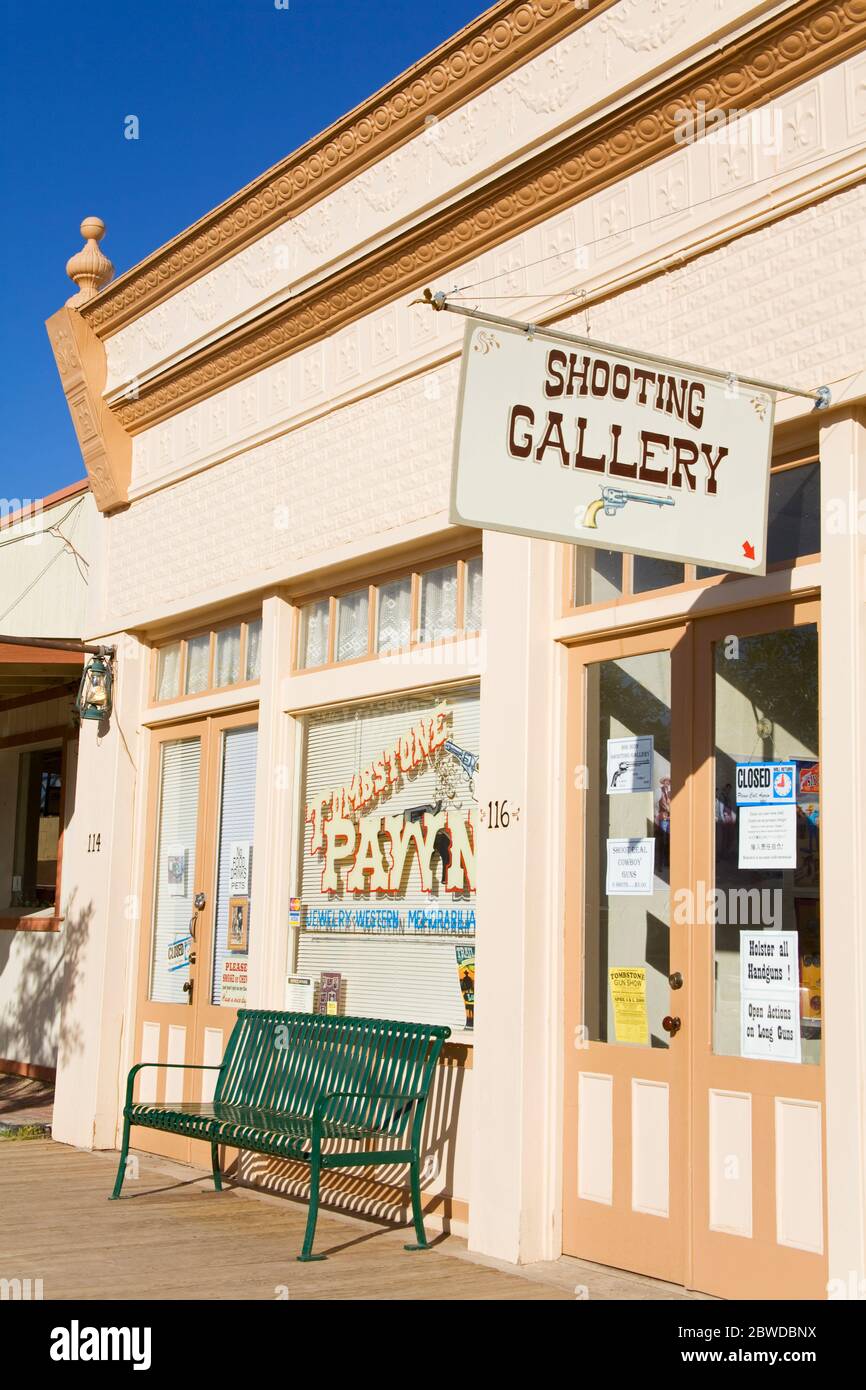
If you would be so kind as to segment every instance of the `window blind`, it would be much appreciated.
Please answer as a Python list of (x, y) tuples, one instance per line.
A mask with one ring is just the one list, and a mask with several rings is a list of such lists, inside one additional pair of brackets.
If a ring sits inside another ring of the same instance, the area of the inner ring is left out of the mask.
[[(322, 971), (338, 970), (342, 978), (341, 1010), (352, 1014), (448, 1024), (455, 1030), (463, 1029), (466, 1017), (460, 990), (456, 948), (474, 944), (476, 897), (474, 887), (458, 892), (446, 891), (441, 853), (432, 853), (429, 892), (424, 889), (417, 855), (410, 854), (397, 891), (352, 893), (345, 884), (348, 862), (338, 866), (338, 891), (329, 894), (322, 886), (323, 854), (312, 849), (312, 824), (305, 823), (299, 870), (300, 926), (294, 972), (317, 979)], [(303, 809), (352, 781), (444, 702), (448, 743), (473, 758), (478, 757), (480, 726), (478, 685), (434, 690), (310, 715), (304, 721)], [(474, 774), (443, 744), (349, 817), (356, 823), (364, 816), (401, 816), (403, 824), (442, 812), (465, 823), (472, 816), (477, 835), (478, 813)]]
[(201, 753), (200, 738), (195, 737), (162, 743), (161, 748), (157, 856), (154, 872), (153, 950), (151, 968), (151, 1000), (162, 1003), (186, 1003), (183, 983), (190, 977), (182, 949), (170, 957), (169, 949), (173, 942), (182, 940), (188, 936), (195, 885), (200, 759)]
[[(257, 725), (223, 731), (222, 739), (218, 851), (216, 882), (214, 892), (214, 945), (211, 999), (214, 1004), (222, 1004), (226, 962), (242, 967), (232, 973), (245, 980), (245, 968), (249, 951), (228, 951), (229, 905), (232, 897), (231, 884), (232, 851), (234, 846), (241, 845), (244, 852), (248, 851), (248, 870), (251, 881), (254, 831), (257, 742)], [(229, 1002), (232, 1007), (243, 1006), (235, 993)], [(248, 930), (252, 930), (251, 901), (249, 907)]]

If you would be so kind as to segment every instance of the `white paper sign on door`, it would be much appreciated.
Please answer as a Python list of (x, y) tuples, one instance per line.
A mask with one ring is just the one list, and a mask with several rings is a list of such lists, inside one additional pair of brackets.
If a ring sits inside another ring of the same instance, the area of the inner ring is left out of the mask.
[(252, 846), (249, 842), (233, 842), (230, 847), (229, 870), (229, 896), (250, 896), (250, 882)]
[(739, 869), (774, 869), (795, 868), (797, 863), (796, 824), (796, 804), (781, 803), (768, 805), (741, 805), (738, 810), (739, 830)]
[(640, 735), (607, 740), (607, 794), (619, 794), (652, 790), (653, 760), (653, 735)]
[(741, 1056), (746, 1057), (799, 1063), (801, 1057), (798, 946), (797, 932), (741, 931), (740, 936), (741, 987)]
[(653, 891), (655, 839), (651, 838), (616, 838), (607, 840), (606, 893), (610, 896), (624, 896), (651, 895)]

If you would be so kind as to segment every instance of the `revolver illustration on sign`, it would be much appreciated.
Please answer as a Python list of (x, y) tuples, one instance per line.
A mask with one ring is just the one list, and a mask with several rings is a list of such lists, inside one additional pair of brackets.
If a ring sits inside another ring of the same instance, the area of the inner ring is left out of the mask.
[(604, 486), (601, 490), (601, 498), (593, 501), (587, 506), (582, 523), (584, 527), (597, 529), (598, 524), (597, 519), (599, 512), (603, 510), (606, 516), (613, 516), (629, 502), (647, 503), (658, 507), (675, 505), (674, 499), (670, 497), (663, 498), (630, 492), (616, 486)]
[(475, 775), (479, 765), (479, 757), (463, 749), (450, 740), (445, 740), (444, 749), (457, 759), (470, 779)]

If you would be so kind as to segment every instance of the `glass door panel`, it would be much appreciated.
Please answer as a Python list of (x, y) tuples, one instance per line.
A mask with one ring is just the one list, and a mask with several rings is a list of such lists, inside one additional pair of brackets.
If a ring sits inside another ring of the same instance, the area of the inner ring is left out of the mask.
[(246, 1005), (249, 937), (251, 922), (251, 890), (255, 805), (257, 725), (222, 730), (220, 737), (220, 769), (218, 831), (211, 1004), (237, 1008)]
[(658, 651), (590, 664), (586, 669), (587, 752), (584, 1014), (589, 1041), (667, 1049), (670, 1041), (661, 1021), (669, 1012), (670, 984), (671, 652)]
[(149, 997), (153, 1002), (168, 1004), (186, 1004), (190, 977), (190, 925), (194, 911), (201, 755), (201, 740), (198, 736), (161, 742), (160, 747), (156, 851), (153, 873), (153, 907)]
[(714, 642), (715, 842), (714, 890), (707, 904), (707, 920), (714, 923), (713, 1051), (717, 1055), (819, 1063), (821, 1038), (818, 704), (818, 631), (815, 622), (749, 636), (729, 636)]

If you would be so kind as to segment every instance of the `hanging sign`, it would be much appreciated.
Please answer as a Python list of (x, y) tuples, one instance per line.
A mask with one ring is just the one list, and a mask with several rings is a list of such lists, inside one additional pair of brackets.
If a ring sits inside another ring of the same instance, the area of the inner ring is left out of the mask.
[(450, 520), (462, 524), (755, 574), (765, 574), (769, 466), (775, 399), (771, 392), (699, 371), (559, 340), (544, 333), (491, 325), (469, 318), (465, 334), (455, 436)]
[(607, 794), (620, 794), (642, 791), (651, 791), (653, 787), (653, 735), (625, 737), (607, 740)]
[(800, 1062), (801, 1049), (798, 933), (794, 931), (740, 931), (741, 996), (741, 1056), (770, 1060)]
[(736, 764), (736, 800), (738, 806), (754, 804), (793, 805), (797, 800), (798, 777), (797, 765), (793, 762), (748, 762)]
[(737, 764), (735, 772), (735, 784), (739, 826), (739, 869), (772, 869), (797, 868), (797, 814), (798, 770), (795, 762), (746, 762)]
[(169, 973), (188, 968), (190, 963), (190, 951), (193, 938), (188, 933), (174, 938), (168, 945), (166, 954), (167, 968)]

